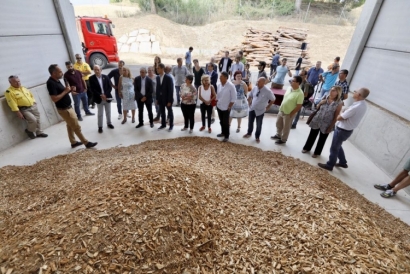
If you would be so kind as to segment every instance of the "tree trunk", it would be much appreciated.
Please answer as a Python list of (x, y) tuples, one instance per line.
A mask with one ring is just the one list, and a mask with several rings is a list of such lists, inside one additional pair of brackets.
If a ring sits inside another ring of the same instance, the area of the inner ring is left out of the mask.
[(298, 14), (300, 12), (301, 8), (301, 6), (302, 0), (295, 0), (295, 10)]
[(151, 13), (156, 14), (157, 14), (157, 12), (154, 0), (150, 0), (151, 12)]

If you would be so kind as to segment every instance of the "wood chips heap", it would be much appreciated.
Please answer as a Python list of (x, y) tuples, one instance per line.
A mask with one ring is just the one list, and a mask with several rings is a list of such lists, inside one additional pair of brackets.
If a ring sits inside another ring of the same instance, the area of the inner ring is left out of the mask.
[(410, 228), (326, 172), (301, 161), (279, 153), (231, 143), (222, 143), (212, 138), (188, 137), (147, 142), (134, 146), (104, 150), (85, 150), (44, 160), (30, 166), (10, 166), (0, 169), (0, 273), (212, 273), (410, 273)]
[[(256, 29), (252, 28), (248, 28), (241, 46), (224, 49), (218, 52), (216, 58), (218, 61), (225, 56), (225, 51), (227, 50), (234, 53), (236, 55), (238, 51), (242, 50), (247, 61), (251, 66), (255, 66), (261, 61), (265, 61), (269, 67), (272, 59), (272, 55), (279, 50), (281, 58), (287, 58), (287, 66), (294, 70), (297, 60), (303, 51), (305, 55), (302, 61), (302, 68), (308, 67), (312, 67), (308, 50), (301, 51), (302, 43), (307, 42), (308, 29), (284, 27), (280, 26), (276, 33)], [(235, 55), (230, 57), (234, 59)]]

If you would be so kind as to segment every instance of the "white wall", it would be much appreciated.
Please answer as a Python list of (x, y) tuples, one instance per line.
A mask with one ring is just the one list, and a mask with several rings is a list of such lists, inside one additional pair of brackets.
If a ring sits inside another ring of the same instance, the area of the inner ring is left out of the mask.
[(18, 75), (23, 85), (31, 90), (35, 97), (41, 114), (41, 120), (44, 128), (52, 125), (61, 121), (49, 96), (45, 84), (49, 77), (48, 68), (49, 64), (58, 64), (65, 71), (65, 61), (74, 60), (73, 53), (81, 53), (81, 46), (76, 29), (74, 10), (69, 0), (46, 0), (40, 1), (14, 0), (3, 6), (0, 11), (0, 58), (1, 62), (0, 68), (0, 151), (14, 145), (28, 137), (24, 134), (25, 125), (10, 109), (3, 95), (9, 86), (8, 75)]
[[(403, 168), (404, 163), (410, 156), (410, 93), (408, 89), (408, 71), (410, 56), (410, 30), (408, 20), (410, 16), (410, 0), (367, 0), (348, 49), (342, 67), (349, 69), (350, 88), (352, 91), (361, 87), (368, 87), (371, 92), (368, 98), (369, 109), (360, 125), (354, 132), (350, 140), (391, 177), (395, 177)], [(406, 190), (410, 193), (410, 189)]]

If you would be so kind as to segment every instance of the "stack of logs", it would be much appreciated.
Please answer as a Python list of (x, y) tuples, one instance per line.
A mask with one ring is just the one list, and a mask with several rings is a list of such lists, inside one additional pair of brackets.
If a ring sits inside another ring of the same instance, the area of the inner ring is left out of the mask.
[(245, 35), (245, 39), (241, 46), (239, 46), (222, 50), (214, 57), (218, 61), (222, 58), (227, 50), (231, 53), (230, 57), (234, 60), (234, 56), (241, 50), (242, 50), (247, 61), (251, 66), (256, 66), (261, 61), (266, 61), (268, 68), (275, 52), (279, 51), (281, 58), (287, 58), (287, 65), (292, 69), (294, 69), (298, 58), (303, 52), (305, 56), (302, 63), (302, 68), (313, 66), (309, 59), (309, 55), (307, 50), (301, 50), (302, 46), (302, 43), (306, 43), (307, 34), (308, 30), (306, 29), (297, 28), (279, 27), (276, 33), (249, 28)]

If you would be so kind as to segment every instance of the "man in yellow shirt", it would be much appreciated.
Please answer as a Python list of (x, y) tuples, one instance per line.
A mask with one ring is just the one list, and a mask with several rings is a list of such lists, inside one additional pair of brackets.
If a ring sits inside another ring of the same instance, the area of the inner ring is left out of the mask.
[(80, 71), (83, 77), (82, 77), (85, 82), (87, 87), (87, 91), (88, 103), (91, 108), (94, 109), (95, 105), (95, 103), (93, 97), (93, 93), (91, 89), (90, 90), (89, 79), (90, 75), (91, 77), (92, 71), (89, 65), (86, 63), (82, 61), (82, 58), (80, 54), (76, 54), (75, 56), (76, 60), (76, 63), (73, 65), (75, 70), (76, 70)]
[(301, 109), (304, 98), (304, 92), (300, 89), (300, 85), (302, 82), (302, 76), (294, 76), (291, 82), (291, 87), (288, 88), (285, 94), (279, 110), (276, 123), (276, 127), (277, 131), (276, 135), (271, 137), (271, 139), (276, 139), (276, 144), (285, 144), (288, 138), (291, 127), (292, 122), (297, 112)]
[(21, 86), (20, 81), (18, 77), (13, 75), (8, 78), (10, 85), (10, 87), (6, 90), (5, 95), (7, 102), (11, 109), (19, 118), (27, 121), (27, 128), (25, 131), (30, 138), (33, 139), (37, 137), (47, 137), (48, 135), (44, 133), (41, 129), (40, 116), (35, 99), (31, 92), (26, 88)]

